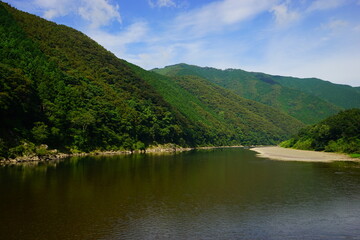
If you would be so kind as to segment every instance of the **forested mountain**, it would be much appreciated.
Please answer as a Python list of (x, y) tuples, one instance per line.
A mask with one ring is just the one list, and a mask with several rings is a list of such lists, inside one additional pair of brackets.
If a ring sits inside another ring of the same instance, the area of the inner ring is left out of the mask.
[(314, 150), (321, 151), (323, 150), (331, 152), (360, 153), (360, 109), (349, 109), (341, 112), (324, 120), (317, 124), (304, 128), (296, 135), (290, 139), (281, 143), (280, 146), (308, 150)]
[(342, 109), (356, 107), (360, 107), (360, 92), (353, 87), (335, 84), (317, 79), (301, 79), (297, 78), (276, 76), (260, 73), (248, 72), (236, 69), (219, 70), (214, 68), (202, 67), (184, 64), (176, 64), (178, 65), (169, 66), (162, 69), (154, 69), (155, 72), (168, 76), (196, 76), (204, 78), (220, 86), (230, 90), (242, 97), (263, 103), (285, 112), (303, 122), (307, 124), (312, 124), (338, 112)]
[[(264, 105), (233, 96), (230, 92), (204, 81), (200, 82), (185, 78), (173, 79), (149, 72), (120, 59), (80, 32), (68, 27), (50, 22), (36, 16), (19, 11), (0, 1), (0, 157), (12, 157), (42, 150), (36, 147), (46, 143), (51, 148), (75, 151), (139, 149), (155, 143), (173, 143), (185, 146), (236, 144), (270, 144), (286, 138), (303, 125), (290, 117)], [(190, 86), (205, 88), (212, 92), (196, 92)]]
[(246, 144), (261, 144), (265, 142), (273, 144), (284, 136), (292, 133), (304, 126), (300, 121), (285, 114), (276, 109), (267, 106), (254, 101), (242, 98), (230, 91), (199, 77), (174, 77), (170, 78), (143, 71), (141, 77), (148, 81), (171, 105), (176, 107), (188, 119), (203, 129), (207, 142), (212, 142), (220, 145), (241, 143)]
[[(130, 149), (145, 143), (156, 142), (162, 143), (184, 141), (191, 143), (196, 138), (187, 133), (187, 121), (178, 114), (147, 82), (137, 77), (127, 62), (119, 59), (82, 33), (70, 28), (47, 21), (33, 15), (18, 11), (2, 3), (0, 7), (0, 14), (1, 26), (0, 30), (1, 88), (0, 108), (1, 114), (1, 155), (13, 154), (8, 149), (18, 145), (25, 140), (37, 144), (46, 143), (52, 147), (86, 151), (97, 149), (114, 149), (123, 148)], [(24, 150), (20, 147), (12, 150), (15, 154)], [(27, 146), (32, 144), (21, 144)]]
[(293, 89), (296, 89), (311, 94), (327, 101), (333, 104), (341, 107), (346, 109), (355, 108), (360, 108), (360, 98), (359, 89), (346, 85), (336, 84), (318, 79), (314, 78), (308, 78), (302, 79), (290, 77), (273, 76), (276, 82), (277, 82), (283, 86)]

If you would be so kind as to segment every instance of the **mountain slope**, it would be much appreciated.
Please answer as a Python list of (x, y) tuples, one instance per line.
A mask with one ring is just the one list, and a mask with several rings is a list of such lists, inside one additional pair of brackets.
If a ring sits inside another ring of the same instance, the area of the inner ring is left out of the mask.
[(245, 99), (238, 96), (230, 91), (213, 84), (206, 80), (198, 77), (172, 77), (174, 78), (161, 77), (153, 72), (153, 76), (148, 74), (141, 76), (146, 80), (163, 95), (166, 100), (178, 109), (189, 119), (202, 127), (210, 137), (210, 139), (217, 139), (213, 144), (220, 143), (225, 144), (224, 138), (234, 144), (238, 143), (247, 144), (251, 144), (276, 143), (285, 136), (290, 135), (295, 132), (303, 126), (301, 122), (275, 109), (251, 100)]
[[(82, 33), (68, 27), (50, 22), (36, 16), (16, 10), (8, 5), (0, 2), (0, 128), (0, 157), (12, 157), (42, 151), (39, 146), (46, 143), (51, 148), (76, 151), (139, 149), (154, 143), (174, 143), (187, 146), (238, 144), (269, 144), (286, 138), (303, 125), (290, 117), (258, 103), (254, 103), (232, 96), (232, 101), (226, 100), (225, 96), (229, 93), (222, 89), (204, 84), (197, 87), (207, 87), (210, 92), (210, 96), (200, 98), (193, 92), (180, 84), (184, 80), (175, 80), (147, 71), (118, 58)], [(214, 106), (211, 95), (218, 96), (224, 104)]]
[[(278, 109), (285, 112), (303, 122), (308, 124), (317, 122), (330, 115), (334, 114), (343, 109), (341, 105), (336, 106), (326, 100), (302, 90), (285, 86), (281, 84), (282, 77), (277, 77), (261, 73), (253, 73), (235, 69), (221, 70), (205, 67), (205, 68), (184, 64), (169, 66), (162, 69), (154, 69), (155, 72), (169, 76), (198, 76), (206, 79), (224, 88), (231, 90), (238, 95), (245, 98), (260, 102)], [(347, 97), (346, 92), (342, 96)]]
[(20, 154), (34, 143), (38, 144), (45, 143), (53, 147), (85, 151), (97, 149), (130, 149), (143, 144), (172, 142), (176, 143), (184, 137), (190, 145), (195, 136), (188, 136), (186, 132), (187, 121), (183, 118), (176, 117), (177, 112), (145, 81), (138, 78), (125, 61), (119, 59), (83, 34), (70, 28), (52, 23), (35, 16), (13, 9), (6, 4), (0, 3), (0, 17), (1, 25), (0, 32), (1, 86), (0, 103), (1, 118), (0, 133), (0, 151), (2, 156), (8, 156)]
[(283, 86), (293, 89), (299, 90), (313, 95), (325, 100), (335, 105), (342, 107), (346, 109), (353, 108), (360, 108), (360, 95), (358, 89), (347, 85), (334, 84), (330, 82), (314, 78), (309, 78), (301, 79), (297, 78), (276, 76), (271, 76), (275, 81)]

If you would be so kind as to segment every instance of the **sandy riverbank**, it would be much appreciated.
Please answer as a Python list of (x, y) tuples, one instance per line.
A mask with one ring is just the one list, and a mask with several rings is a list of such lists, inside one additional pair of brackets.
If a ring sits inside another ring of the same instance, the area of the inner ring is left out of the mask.
[(320, 152), (301, 150), (297, 150), (288, 148), (284, 148), (275, 146), (271, 146), (267, 147), (257, 147), (249, 149), (257, 152), (259, 157), (268, 158), (275, 160), (290, 161), (316, 162), (321, 162), (344, 161), (356, 161), (360, 162), (360, 159), (354, 158), (349, 157), (348, 155), (336, 153)]

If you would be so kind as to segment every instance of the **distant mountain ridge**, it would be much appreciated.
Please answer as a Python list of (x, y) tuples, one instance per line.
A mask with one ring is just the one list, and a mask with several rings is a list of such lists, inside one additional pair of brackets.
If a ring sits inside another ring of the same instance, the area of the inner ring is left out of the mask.
[(221, 70), (213, 68), (182, 64), (177, 64), (160, 69), (154, 69), (155, 72), (168, 76), (194, 76), (201, 77), (209, 81), (232, 91), (239, 96), (259, 102), (276, 108), (290, 115), (307, 124), (315, 123), (344, 109), (351, 108), (360, 108), (360, 94), (357, 88), (344, 85), (335, 84), (317, 79), (302, 79), (290, 77), (274, 76), (262, 73), (248, 72), (238, 69), (233, 69)]
[(358, 92), (359, 88), (348, 86), (350, 85), (335, 84), (330, 82), (315, 78), (302, 78), (304, 79), (289, 77), (274, 76), (277, 82), (284, 86), (292, 89), (296, 89), (311, 94), (327, 101), (333, 104), (345, 108), (343, 109), (360, 108), (360, 96)]

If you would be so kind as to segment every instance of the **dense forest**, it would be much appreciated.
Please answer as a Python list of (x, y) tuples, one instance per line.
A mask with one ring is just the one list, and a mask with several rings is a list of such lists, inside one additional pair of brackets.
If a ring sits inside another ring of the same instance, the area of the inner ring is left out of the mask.
[(303, 129), (296, 135), (290, 139), (281, 143), (280, 146), (306, 150), (351, 153), (360, 154), (360, 109), (349, 109), (341, 112), (324, 120), (317, 124), (309, 126)]
[(288, 138), (304, 125), (290, 116), (256, 102), (243, 99), (222, 88), (213, 85), (203, 79), (198, 81), (187, 78), (170, 78), (146, 71), (117, 57), (82, 33), (66, 26), (53, 23), (36, 16), (17, 10), (0, 1), (0, 158), (11, 158), (32, 153), (43, 154), (47, 151), (47, 147), (61, 151), (80, 152), (87, 152), (95, 150), (126, 150), (143, 149), (153, 144), (173, 143), (182, 146), (196, 146), (242, 144), (272, 144)]
[(238, 69), (233, 69), (221, 70), (213, 68), (196, 66), (184, 64), (179, 64), (159, 69), (154, 69), (155, 72), (168, 76), (190, 76), (203, 78), (217, 85), (232, 91), (239, 96), (245, 98), (260, 102), (278, 109), (290, 115), (306, 124), (314, 124), (342, 110), (352, 108), (360, 108), (360, 93), (357, 88), (344, 85), (335, 84), (318, 79), (311, 78), (307, 79), (302, 79), (290, 77), (274, 76), (262, 73), (248, 72)]
[(171, 105), (176, 107), (186, 118), (195, 123), (203, 129), (206, 141), (216, 145), (224, 145), (228, 144), (235, 145), (240, 143), (244, 145), (261, 144), (267, 142), (267, 144), (275, 144), (284, 136), (295, 132), (303, 126), (304, 124), (280, 111), (257, 102), (242, 98), (228, 90), (220, 87), (202, 78), (182, 77), (173, 77), (169, 78), (160, 76), (154, 73), (150, 74), (147, 72), (141, 76), (148, 81)]
[(196, 137), (187, 132), (187, 122), (168, 104), (144, 80), (137, 78), (126, 62), (118, 59), (99, 45), (81, 33), (65, 26), (55, 24), (35, 16), (18, 11), (5, 4), (0, 4), (1, 33), (0, 64), (1, 77), (0, 87), (1, 135), (0, 148), (1, 156), (10, 157), (21, 154), (26, 151), (33, 151), (36, 145), (45, 143), (54, 148), (75, 151), (88, 151), (96, 149), (105, 149), (109, 150), (141, 148), (152, 142), (163, 143), (169, 142), (178, 143), (182, 141), (193, 143)]

